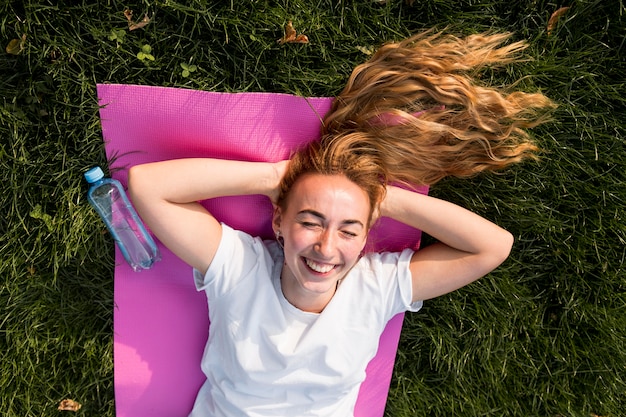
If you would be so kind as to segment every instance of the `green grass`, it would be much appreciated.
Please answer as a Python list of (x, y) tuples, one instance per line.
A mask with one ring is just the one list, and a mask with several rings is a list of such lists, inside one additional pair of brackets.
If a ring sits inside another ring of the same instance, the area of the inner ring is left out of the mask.
[[(20, 55), (0, 54), (0, 210), (0, 411), (8, 417), (57, 416), (58, 401), (70, 397), (84, 404), (78, 415), (114, 416), (112, 345), (113, 274), (113, 243), (86, 201), (82, 173), (93, 164), (106, 165), (98, 116), (95, 86), (98, 82), (134, 83), (222, 91), (268, 91), (320, 96), (337, 95), (354, 65), (368, 58), (363, 51), (433, 25), (462, 33), (488, 29), (508, 30), (531, 43), (532, 62), (488, 74), (496, 84), (524, 77), (519, 86), (532, 91), (540, 89), (560, 104), (554, 122), (533, 131), (544, 152), (540, 162), (524, 164), (499, 175), (484, 176), (468, 181), (448, 180), (431, 190), (433, 194), (462, 204), (498, 222), (516, 236), (515, 252), (501, 268), (469, 288), (427, 303), (421, 313), (407, 316), (387, 409), (387, 416), (622, 416), (626, 407), (626, 228), (625, 223), (626, 187), (626, 6), (620, 0), (574, 0), (550, 36), (546, 30), (549, 15), (563, 4), (539, 0), (417, 0), (411, 7), (399, 0), (379, 4), (371, 1), (148, 1), (125, 3), (114, 1), (4, 1), (0, 3), (0, 44), (26, 36)], [(312, 41), (307, 45), (277, 45), (288, 19)], [(153, 19), (147, 27), (129, 33), (123, 11), (128, 6), (139, 19), (147, 12)], [(143, 45), (151, 46), (154, 62), (136, 58)], [(181, 64), (195, 64), (198, 69), (184, 78)]]

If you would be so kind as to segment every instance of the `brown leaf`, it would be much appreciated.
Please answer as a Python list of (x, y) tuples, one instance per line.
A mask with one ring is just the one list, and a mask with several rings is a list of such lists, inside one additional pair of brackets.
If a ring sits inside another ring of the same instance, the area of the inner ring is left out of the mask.
[(23, 51), (26, 38), (26, 34), (23, 34), (21, 39), (12, 39), (8, 44), (5, 49), (8, 54), (14, 55), (18, 55)]
[(60, 402), (60, 403), (58, 407), (58, 410), (63, 411), (73, 411), (75, 412), (79, 410), (82, 406), (81, 404), (73, 400), (69, 399), (65, 399)]
[(135, 22), (134, 22), (132, 18), (133, 14), (132, 10), (128, 9), (127, 9), (123, 11), (126, 18), (128, 22), (129, 30), (130, 31), (142, 28), (148, 24), (149, 22), (150, 24), (150, 19), (146, 13), (141, 21)]
[(549, 19), (547, 26), (547, 34), (550, 35), (555, 27), (559, 19), (568, 11), (570, 7), (562, 7), (553, 12), (550, 18)]
[(132, 10), (128, 9), (125, 9), (124, 12), (124, 16), (125, 16), (127, 20), (129, 25), (132, 23), (132, 17), (133, 13)]
[(150, 19), (147, 14), (145, 14), (143, 19), (139, 22), (129, 25), (129, 30), (131, 31), (137, 29), (143, 28), (145, 26), (149, 23), (150, 23)]
[(276, 41), (280, 44), (289, 43), (309, 43), (308, 37), (302, 34), (298, 35), (294, 27), (293, 26), (292, 21), (289, 21), (285, 28), (285, 35), (281, 38)]
[(294, 43), (305, 43), (305, 44), (309, 42), (309, 40), (307, 36), (303, 34), (300, 34), (296, 36), (296, 38), (291, 42)]

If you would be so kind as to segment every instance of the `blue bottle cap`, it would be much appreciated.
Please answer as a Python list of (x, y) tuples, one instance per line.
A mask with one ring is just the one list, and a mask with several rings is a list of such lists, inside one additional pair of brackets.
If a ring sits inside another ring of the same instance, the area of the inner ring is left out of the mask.
[(103, 178), (104, 174), (102, 170), (99, 166), (95, 166), (83, 174), (88, 183), (93, 183)]

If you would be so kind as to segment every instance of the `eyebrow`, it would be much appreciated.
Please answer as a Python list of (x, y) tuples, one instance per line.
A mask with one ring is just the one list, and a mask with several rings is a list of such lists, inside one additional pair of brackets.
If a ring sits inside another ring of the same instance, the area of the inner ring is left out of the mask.
[[(315, 210), (311, 209), (305, 209), (298, 212), (298, 216), (304, 214), (308, 214), (318, 218), (321, 220), (326, 220), (326, 216), (325, 216), (321, 213)], [(360, 225), (361, 227), (365, 227), (365, 226), (360, 220), (354, 219), (346, 219), (341, 222), (342, 224), (349, 225)]]

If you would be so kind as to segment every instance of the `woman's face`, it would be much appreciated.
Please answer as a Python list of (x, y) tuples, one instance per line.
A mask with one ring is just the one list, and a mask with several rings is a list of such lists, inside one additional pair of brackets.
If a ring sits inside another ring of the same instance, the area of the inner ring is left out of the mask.
[(282, 276), (285, 295), (292, 302), (288, 294), (311, 299), (333, 295), (339, 280), (343, 278), (358, 260), (367, 238), (370, 206), (368, 194), (357, 185), (341, 175), (306, 174), (296, 181), (287, 198), (284, 210), (277, 209), (274, 218), (274, 229), (279, 231), (284, 240), (285, 265)]

